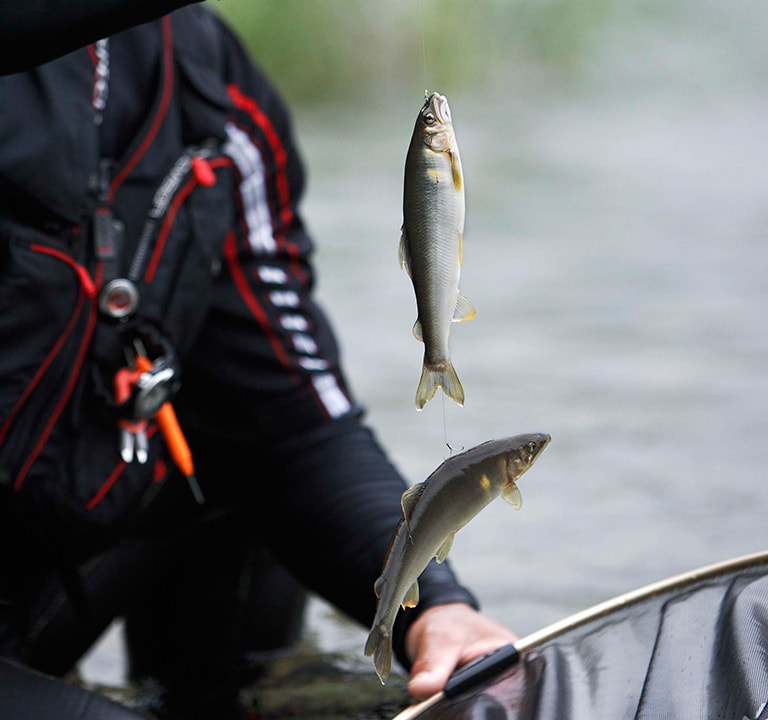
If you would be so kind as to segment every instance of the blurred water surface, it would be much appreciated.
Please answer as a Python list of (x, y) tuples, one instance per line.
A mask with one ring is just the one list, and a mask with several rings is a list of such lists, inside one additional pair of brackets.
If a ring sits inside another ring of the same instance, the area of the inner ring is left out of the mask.
[[(450, 557), (460, 577), (476, 591), (486, 611), (524, 634), (603, 599), (673, 574), (766, 547), (764, 473), (768, 467), (768, 243), (767, 53), (761, 28), (768, 27), (768, 6), (758, 2), (713, 3), (679, 0), (644, 12), (634, 3), (614, 3), (568, 70), (555, 72), (539, 63), (503, 63), (481, 83), (431, 87), (449, 96), (462, 157), (468, 198), (462, 288), (478, 309), (477, 319), (454, 327), (451, 350), (468, 399), (463, 409), (436, 398), (419, 414), (412, 407), (423, 351), (410, 334), (416, 308), (410, 283), (397, 261), (404, 156), (423, 90), (423, 68), (416, 56), (408, 82), (334, 103), (296, 106), (297, 131), (310, 174), (304, 216), (318, 243), (318, 294), (334, 317), (351, 383), (386, 449), (411, 482), (419, 482), (454, 449), (517, 432), (549, 431), (553, 442), (520, 485), (525, 503), (519, 514), (497, 501), (459, 534)], [(365, 630), (345, 622), (318, 601), (312, 606), (311, 627), (320, 645), (361, 656)], [(88, 658), (89, 672), (108, 672), (118, 650), (114, 640)]]

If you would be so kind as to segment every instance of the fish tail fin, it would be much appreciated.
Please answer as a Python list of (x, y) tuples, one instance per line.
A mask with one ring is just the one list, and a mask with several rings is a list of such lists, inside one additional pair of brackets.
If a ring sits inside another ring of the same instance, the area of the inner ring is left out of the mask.
[(416, 393), (416, 409), (420, 411), (435, 394), (438, 387), (442, 387), (445, 394), (459, 405), (464, 406), (464, 391), (455, 369), (449, 361), (438, 366), (432, 366), (424, 364)]
[(374, 627), (370, 632), (365, 647), (365, 655), (369, 656), (373, 655), (374, 668), (382, 684), (385, 684), (390, 673), (392, 661), (392, 648), (391, 637), (378, 627)]

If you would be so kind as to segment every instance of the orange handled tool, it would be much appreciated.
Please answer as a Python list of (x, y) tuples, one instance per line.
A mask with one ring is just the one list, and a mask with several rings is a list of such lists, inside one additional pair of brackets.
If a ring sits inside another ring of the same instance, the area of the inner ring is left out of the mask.
[[(186, 477), (196, 501), (201, 505), (205, 502), (204, 496), (196, 479), (192, 455), (191, 451), (179, 423), (172, 405), (169, 401), (161, 406), (155, 415), (160, 430), (173, 460), (177, 466)], [(135, 361), (137, 370), (144, 372), (152, 371), (152, 363), (149, 359), (137, 354)]]

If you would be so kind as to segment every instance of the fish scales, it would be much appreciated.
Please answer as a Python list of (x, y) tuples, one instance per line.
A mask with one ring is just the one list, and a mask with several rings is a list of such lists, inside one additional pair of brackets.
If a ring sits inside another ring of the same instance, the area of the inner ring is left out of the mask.
[(378, 601), (376, 613), (365, 647), (365, 655), (373, 655), (375, 669), (382, 682), (389, 676), (392, 658), (391, 632), (400, 607), (415, 606), (418, 602), (418, 577), (433, 557), (444, 560), (452, 544), (454, 535), (500, 494), (514, 507), (519, 508), (521, 501), (515, 481), (529, 469), (550, 440), (550, 435), (535, 433), (486, 442), (446, 460), (424, 482), (407, 489), (402, 498), (403, 516), (394, 531), (385, 559), (383, 571), (375, 585)]

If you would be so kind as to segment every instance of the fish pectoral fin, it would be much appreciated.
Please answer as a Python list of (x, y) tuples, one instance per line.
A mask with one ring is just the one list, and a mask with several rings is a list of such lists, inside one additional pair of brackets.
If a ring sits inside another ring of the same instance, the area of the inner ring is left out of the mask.
[(422, 495), (426, 487), (426, 482), (421, 482), (405, 490), (401, 496), (401, 506), (404, 520), (410, 538), (411, 534), (410, 527), (410, 520), (415, 507)]
[(476, 310), (471, 302), (464, 294), (459, 291), (456, 304), (452, 318), (452, 322), (463, 322), (475, 318), (476, 314)]
[(398, 251), (398, 257), (400, 265), (407, 273), (411, 277), (411, 261), (409, 245), (406, 231), (404, 225), (401, 229), (401, 234)]
[(401, 604), (403, 609), (417, 607), (419, 600), (419, 588), (418, 581), (415, 581), (408, 590)]
[(413, 337), (420, 342), (424, 342), (422, 325), (419, 319), (417, 319), (414, 324), (412, 329)]
[(504, 487), (501, 493), (503, 498), (513, 509), (518, 510), (522, 507), (523, 500), (519, 489), (514, 481)]
[(455, 532), (449, 535), (438, 549), (435, 557), (438, 563), (444, 562), (448, 556), (453, 544), (455, 536)]
[(454, 187), (456, 191), (461, 191), (463, 183), (462, 169), (458, 154), (452, 151), (448, 151), (448, 155), (450, 159), (452, 179)]

